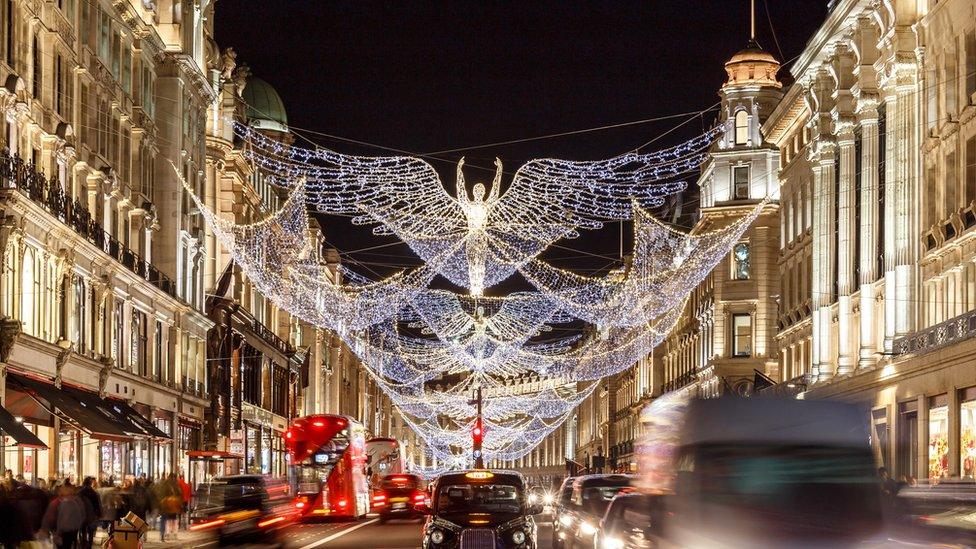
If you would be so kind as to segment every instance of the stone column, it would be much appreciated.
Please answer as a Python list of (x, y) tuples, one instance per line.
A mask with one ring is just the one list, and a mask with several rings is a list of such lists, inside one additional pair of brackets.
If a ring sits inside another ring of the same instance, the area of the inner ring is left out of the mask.
[(861, 127), (861, 213), (860, 226), (854, 229), (861, 231), (860, 268), (860, 317), (858, 368), (865, 369), (874, 366), (877, 343), (875, 339), (877, 316), (876, 304), (877, 290), (874, 283), (878, 278), (876, 254), (878, 233), (878, 174), (878, 162), (879, 130), (876, 103), (863, 98), (859, 102), (858, 116)]
[(838, 136), (838, 146), (840, 158), (839, 167), (839, 205), (836, 222), (838, 227), (836, 244), (838, 263), (835, 267), (838, 292), (838, 350), (837, 375), (850, 374), (855, 368), (856, 334), (854, 330), (851, 294), (856, 283), (853, 276), (853, 231), (857, 229), (853, 227), (854, 183), (856, 166), (854, 133), (852, 125), (848, 123), (842, 126)]
[(813, 158), (814, 164), (813, 214), (812, 226), (813, 237), (812, 274), (811, 289), (812, 293), (813, 371), (816, 380), (825, 381), (834, 374), (830, 358), (830, 304), (833, 291), (832, 278), (833, 267), (832, 254), (833, 236), (831, 230), (834, 222), (833, 205), (834, 162), (835, 146), (827, 136), (820, 135), (819, 149)]

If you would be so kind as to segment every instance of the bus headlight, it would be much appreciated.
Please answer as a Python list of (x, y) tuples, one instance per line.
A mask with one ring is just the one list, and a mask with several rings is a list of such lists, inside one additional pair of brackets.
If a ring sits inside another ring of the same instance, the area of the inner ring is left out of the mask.
[(593, 536), (597, 531), (595, 526), (589, 522), (583, 522), (580, 527), (580, 531), (585, 535), (589, 536)]
[(432, 543), (437, 544), (441, 544), (444, 540), (444, 533), (439, 530), (433, 530), (430, 535), (430, 539)]
[(524, 532), (520, 530), (516, 530), (512, 535), (512, 540), (514, 544), (519, 545), (524, 543), (526, 539), (526, 536)]
[(601, 549), (623, 549), (624, 545), (623, 541), (621, 539), (613, 537), (606, 537), (602, 542)]
[(561, 524), (566, 527), (572, 526), (573, 521), (572, 517), (571, 517), (567, 515), (561, 515), (559, 518), (560, 525)]

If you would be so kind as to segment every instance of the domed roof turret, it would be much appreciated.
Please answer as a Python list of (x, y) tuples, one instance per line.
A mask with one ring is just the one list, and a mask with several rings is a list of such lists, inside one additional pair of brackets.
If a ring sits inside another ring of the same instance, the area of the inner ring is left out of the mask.
[(728, 76), (727, 82), (723, 85), (723, 89), (740, 86), (769, 86), (778, 88), (782, 87), (782, 83), (777, 80), (777, 74), (781, 65), (774, 56), (762, 49), (755, 40), (751, 39), (745, 48), (736, 53), (725, 65)]
[(251, 77), (247, 81), (241, 97), (246, 106), (245, 114), (251, 126), (258, 129), (289, 133), (287, 115), (282, 99), (274, 88), (267, 82), (259, 78)]

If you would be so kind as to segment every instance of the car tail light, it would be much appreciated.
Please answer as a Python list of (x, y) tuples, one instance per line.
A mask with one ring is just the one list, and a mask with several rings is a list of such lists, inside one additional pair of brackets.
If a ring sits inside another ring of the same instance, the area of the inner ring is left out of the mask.
[(280, 516), (278, 517), (271, 518), (258, 522), (258, 527), (263, 528), (285, 521), (285, 518)]
[(384, 494), (377, 494), (372, 497), (373, 501), (381, 501), (386, 499), (386, 495)]
[(414, 502), (423, 502), (425, 498), (425, 494), (421, 493), (416, 493), (413, 497)]
[(207, 521), (194, 524), (189, 527), (190, 531), (195, 531), (207, 529), (217, 527), (222, 525), (227, 522), (223, 519), (217, 519), (215, 520)]

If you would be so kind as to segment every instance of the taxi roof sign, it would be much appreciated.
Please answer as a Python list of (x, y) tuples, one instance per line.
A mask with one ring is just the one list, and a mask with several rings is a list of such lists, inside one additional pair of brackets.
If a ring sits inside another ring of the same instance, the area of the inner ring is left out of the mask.
[(468, 478), (478, 480), (484, 480), (493, 478), (494, 474), (488, 471), (472, 471), (465, 474), (465, 477)]

